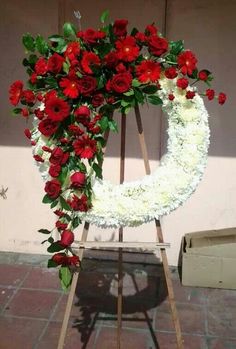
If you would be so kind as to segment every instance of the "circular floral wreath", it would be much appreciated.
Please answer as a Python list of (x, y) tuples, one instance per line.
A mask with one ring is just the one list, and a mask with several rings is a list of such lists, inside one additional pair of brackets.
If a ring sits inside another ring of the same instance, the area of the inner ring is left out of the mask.
[[(196, 56), (189, 50), (185, 50), (182, 40), (169, 42), (163, 37), (154, 24), (148, 25), (143, 33), (134, 28), (127, 34), (127, 20), (117, 20), (113, 23), (106, 24), (108, 14), (106, 10), (101, 17), (102, 26), (99, 30), (89, 29), (78, 32), (72, 24), (66, 23), (63, 28), (63, 35), (51, 35), (47, 42), (40, 34), (34, 38), (29, 34), (23, 35), (23, 43), (29, 56), (22, 61), (29, 75), (28, 88), (24, 90), (23, 81), (15, 81), (10, 88), (10, 101), (15, 107), (12, 113), (21, 115), (26, 118), (33, 114), (33, 129), (25, 129), (25, 134), (31, 141), (34, 157), (46, 182), (43, 202), (50, 204), (58, 218), (53, 230), (39, 229), (41, 233), (50, 235), (44, 242), (49, 242), (48, 252), (54, 253), (48, 264), (49, 268), (61, 265), (60, 276), (64, 287), (68, 287), (71, 281), (70, 265), (78, 265), (79, 261), (71, 247), (74, 240), (74, 229), (84, 220), (103, 227), (136, 226), (167, 214), (178, 207), (192, 194), (201, 178), (206, 162), (209, 138), (208, 115), (202, 99), (193, 85), (200, 80), (210, 86), (212, 75), (207, 69), (198, 70)], [(127, 115), (130, 109), (145, 102), (160, 105), (168, 117), (168, 152), (162, 159), (159, 168), (151, 175), (145, 176), (142, 180), (114, 186), (109, 182), (102, 179), (103, 148), (105, 144), (104, 133), (108, 130), (117, 131), (117, 126), (112, 116), (115, 110)], [(216, 97), (214, 90), (208, 88), (203, 94), (210, 100), (217, 98), (220, 104), (224, 104), (227, 96), (222, 92)], [(60, 240), (55, 241), (53, 235), (55, 228), (60, 234)], [(22, 107), (16, 107), (20, 102)]]

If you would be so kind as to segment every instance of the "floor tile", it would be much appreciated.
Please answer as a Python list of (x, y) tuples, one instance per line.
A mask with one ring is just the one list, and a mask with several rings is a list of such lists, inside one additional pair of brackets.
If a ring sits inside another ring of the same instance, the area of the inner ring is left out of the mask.
[(15, 290), (11, 288), (4, 287), (0, 287), (0, 310), (1, 312), (8, 301), (9, 301)]
[[(168, 333), (157, 333), (157, 339), (158, 345), (160, 349), (176, 349), (177, 346), (176, 337), (175, 333), (172, 334)], [(197, 336), (193, 336), (189, 335), (188, 337), (186, 334), (183, 338), (184, 349), (208, 349), (206, 345), (206, 342), (204, 337)]]
[(208, 349), (235, 349), (236, 347), (236, 338), (235, 340), (225, 339), (221, 339), (217, 338), (219, 339), (209, 339), (208, 342)]
[(16, 318), (2, 317), (0, 319), (0, 349), (32, 349), (38, 337), (41, 333), (46, 323), (47, 322), (36, 320), (29, 320)]
[(61, 288), (59, 279), (58, 274), (58, 270), (54, 269), (42, 268), (33, 267), (26, 279), (24, 281), (22, 287), (28, 288), (43, 289), (55, 289), (61, 291)]
[(30, 290), (19, 290), (15, 297), (13, 299), (8, 306), (4, 314), (11, 315), (21, 316), (25, 316), (39, 318), (49, 318), (51, 312), (54, 308), (56, 303), (61, 295), (54, 292), (50, 292), (46, 291), (46, 292)]
[(28, 272), (31, 268), (30, 266), (21, 265), (17, 265), (1, 264), (0, 267), (0, 284), (2, 285), (6, 285), (14, 287), (17, 287), (19, 284), (24, 278)]

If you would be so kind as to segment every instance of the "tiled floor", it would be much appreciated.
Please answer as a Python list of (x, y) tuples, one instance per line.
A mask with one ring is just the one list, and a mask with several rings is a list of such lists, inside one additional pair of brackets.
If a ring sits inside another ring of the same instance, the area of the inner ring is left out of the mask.
[[(12, 263), (13, 260), (0, 258), (0, 312), (0, 349), (56, 349), (67, 297), (61, 290), (55, 270), (49, 270), (43, 267), (36, 266), (36, 262), (29, 264)], [(121, 342), (121, 349), (176, 349), (175, 334), (171, 318), (163, 274), (162, 266), (135, 264), (124, 264), (123, 315), (123, 328)], [(94, 261), (86, 260), (81, 273), (75, 297), (65, 344), (65, 349), (110, 349), (117, 348), (116, 339), (117, 267), (115, 262)], [(236, 349), (236, 291), (185, 287), (181, 286), (177, 271), (172, 270), (172, 275), (177, 306), (180, 318), (184, 341), (184, 349)]]

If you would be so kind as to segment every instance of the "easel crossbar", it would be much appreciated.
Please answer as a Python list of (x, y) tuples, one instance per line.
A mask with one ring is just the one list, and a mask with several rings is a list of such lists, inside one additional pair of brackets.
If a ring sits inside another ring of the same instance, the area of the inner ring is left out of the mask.
[(113, 242), (107, 241), (109, 242), (103, 241), (89, 241), (83, 242), (79, 241), (75, 241), (74, 243), (80, 245), (78, 246), (73, 246), (73, 249), (77, 250), (83, 248), (81, 249), (101, 248), (127, 248), (134, 249), (151, 250), (167, 248), (170, 248), (170, 243), (147, 242)]

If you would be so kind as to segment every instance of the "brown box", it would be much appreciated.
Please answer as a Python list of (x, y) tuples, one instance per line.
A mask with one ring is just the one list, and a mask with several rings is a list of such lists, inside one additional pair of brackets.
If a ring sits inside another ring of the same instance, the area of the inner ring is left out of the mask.
[(182, 284), (186, 286), (212, 287), (217, 288), (236, 289), (236, 228), (230, 228), (227, 229), (190, 233), (185, 235), (182, 242)]

